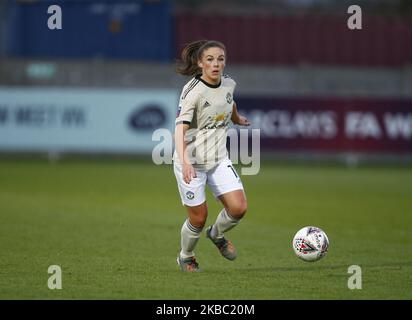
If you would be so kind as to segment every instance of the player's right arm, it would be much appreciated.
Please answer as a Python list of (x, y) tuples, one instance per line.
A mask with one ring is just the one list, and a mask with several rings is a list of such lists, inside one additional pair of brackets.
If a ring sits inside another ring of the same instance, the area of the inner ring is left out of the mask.
[(196, 86), (196, 82), (192, 82), (190, 86), (184, 90), (181, 96), (179, 105), (179, 109), (175, 124), (175, 144), (176, 152), (179, 158), (182, 168), (183, 179), (186, 183), (190, 183), (191, 179), (197, 176), (194, 168), (190, 160), (187, 150), (187, 146), (188, 144), (185, 138), (186, 137), (186, 133), (189, 128), (194, 116), (194, 112), (196, 108), (198, 96), (194, 93), (192, 89)]
[(185, 135), (188, 129), (189, 129), (189, 125), (184, 123), (177, 123), (175, 129), (175, 145), (176, 151), (180, 161), (182, 168), (183, 180), (189, 184), (192, 179), (196, 177), (196, 173), (191, 163), (187, 153), (187, 143), (185, 140)]

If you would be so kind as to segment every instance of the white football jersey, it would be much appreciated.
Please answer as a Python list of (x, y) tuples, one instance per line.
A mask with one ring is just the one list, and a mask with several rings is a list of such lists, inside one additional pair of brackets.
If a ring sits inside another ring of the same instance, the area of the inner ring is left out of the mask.
[[(230, 124), (233, 107), (233, 94), (237, 83), (227, 75), (223, 75), (219, 84), (213, 85), (206, 82), (197, 75), (188, 82), (184, 87), (181, 94), (179, 102), (179, 108), (175, 124), (185, 123), (189, 125), (189, 129), (185, 137), (188, 154), (194, 167), (199, 170), (209, 170), (222, 161), (227, 155), (226, 140), (228, 127)], [(175, 150), (174, 161), (180, 161)]]

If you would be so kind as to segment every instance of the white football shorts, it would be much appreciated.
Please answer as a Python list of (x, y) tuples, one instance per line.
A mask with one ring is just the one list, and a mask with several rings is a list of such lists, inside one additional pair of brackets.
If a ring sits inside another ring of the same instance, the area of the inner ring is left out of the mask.
[(196, 206), (201, 204), (206, 201), (206, 195), (205, 191), (206, 183), (210, 187), (213, 193), (216, 198), (223, 194), (236, 190), (243, 190), (243, 186), (241, 180), (229, 158), (225, 158), (214, 168), (208, 171), (199, 171), (195, 169), (197, 177), (192, 179), (188, 185), (183, 179), (182, 168), (181, 163), (174, 162), (174, 171), (176, 178), (181, 199), (183, 205), (192, 206)]

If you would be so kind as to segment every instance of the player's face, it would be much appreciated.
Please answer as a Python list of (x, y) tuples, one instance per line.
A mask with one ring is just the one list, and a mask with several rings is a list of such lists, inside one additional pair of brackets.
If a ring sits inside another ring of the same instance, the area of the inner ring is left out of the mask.
[(213, 84), (219, 84), (220, 80), (223, 70), (225, 66), (225, 54), (224, 50), (218, 47), (212, 47), (205, 50), (202, 55), (201, 60), (197, 63), (202, 70), (202, 78), (206, 81)]

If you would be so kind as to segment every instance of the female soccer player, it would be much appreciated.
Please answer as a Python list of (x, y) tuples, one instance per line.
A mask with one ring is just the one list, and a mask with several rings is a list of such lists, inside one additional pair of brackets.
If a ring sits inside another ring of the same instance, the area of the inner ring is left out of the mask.
[(182, 202), (188, 213), (188, 218), (184, 223), (181, 230), (181, 250), (177, 260), (181, 270), (187, 272), (196, 272), (201, 271), (195, 258), (194, 250), (206, 221), (208, 213), (206, 201), (205, 188), (207, 183), (214, 195), (220, 200), (224, 207), (218, 215), (214, 224), (206, 229), (206, 235), (219, 250), (223, 257), (233, 261), (236, 257), (236, 249), (230, 241), (223, 234), (237, 225), (247, 210), (247, 203), (242, 183), (229, 158), (226, 147), (227, 132), (230, 120), (235, 124), (244, 125), (250, 125), (247, 118), (238, 114), (236, 104), (233, 100), (233, 94), (236, 84), (234, 80), (222, 73), (226, 62), (226, 48), (221, 42), (201, 40), (190, 43), (183, 49), (181, 57), (181, 66), (177, 68), (178, 73), (193, 77), (183, 88), (179, 102), (179, 109), (175, 124), (175, 141), (174, 170)]

